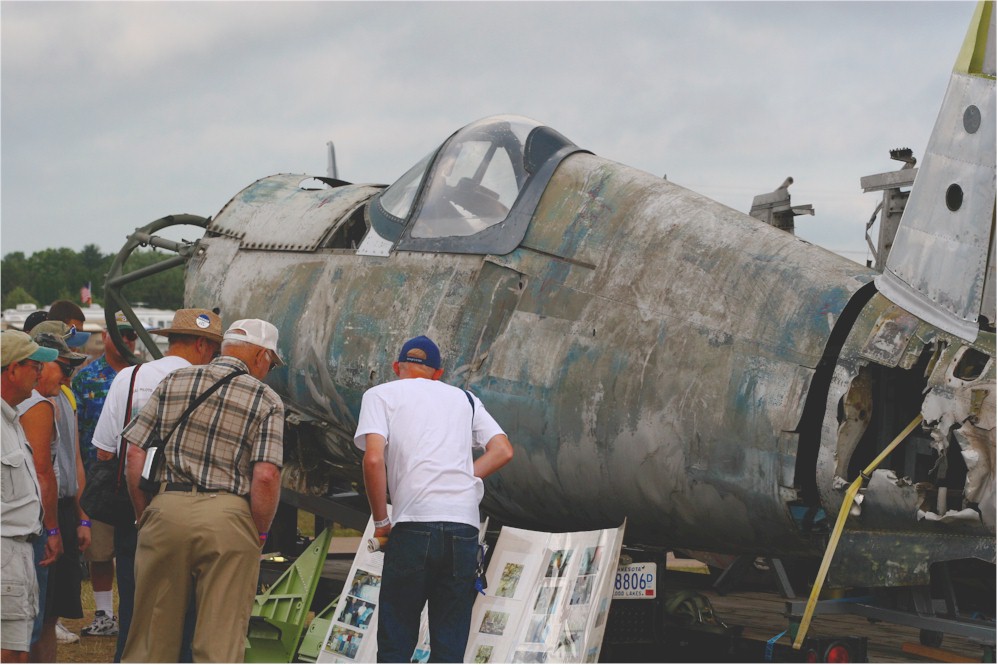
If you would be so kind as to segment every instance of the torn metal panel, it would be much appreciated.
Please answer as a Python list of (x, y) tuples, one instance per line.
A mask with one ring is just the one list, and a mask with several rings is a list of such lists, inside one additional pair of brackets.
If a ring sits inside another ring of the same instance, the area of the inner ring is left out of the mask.
[[(982, 552), (993, 552), (995, 532), (994, 515), (995, 450), (994, 405), (995, 381), (994, 334), (982, 333), (972, 345), (909, 315), (878, 293), (865, 307), (841, 351), (829, 392), (816, 472), (819, 492), (826, 511), (837, 512), (845, 487), (915, 413), (922, 413), (923, 427), (912, 434), (876, 469), (853, 509), (845, 533), (876, 531), (894, 534), (910, 533), (935, 539), (939, 534), (960, 535), (940, 549), (919, 547), (904, 555), (896, 568), (880, 566), (872, 576), (887, 580), (880, 585), (908, 584), (922, 576), (898, 572), (906, 566), (927, 572), (931, 563), (952, 558), (980, 557)], [(849, 538), (838, 545), (842, 557), (856, 565), (869, 566), (868, 557), (879, 556), (881, 544)], [(961, 464), (946, 471), (954, 450), (959, 450)], [(836, 560), (841, 580), (847, 564), (840, 564)], [(894, 536), (883, 536), (889, 544)]]
[(995, 357), (982, 349), (987, 345), (972, 346), (955, 344), (945, 352), (933, 373), (930, 389), (921, 408), (926, 421), (934, 424), (931, 432), (934, 446), (941, 452), (951, 445), (959, 445), (967, 471), (964, 497), (967, 502), (979, 507), (983, 524), (993, 534), (995, 530), (995, 417), (996, 408), (995, 387)]

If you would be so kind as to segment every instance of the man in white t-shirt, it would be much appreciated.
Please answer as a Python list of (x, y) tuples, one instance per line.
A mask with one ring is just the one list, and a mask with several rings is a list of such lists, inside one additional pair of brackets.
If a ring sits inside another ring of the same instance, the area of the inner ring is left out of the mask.
[[(170, 373), (180, 368), (209, 363), (219, 352), (222, 339), (222, 320), (212, 311), (201, 309), (181, 309), (176, 312), (171, 327), (148, 332), (169, 337), (169, 346), (163, 358), (123, 369), (115, 377), (110, 387), (92, 438), (99, 461), (118, 455), (128, 407), (129, 391), (133, 373), (137, 372), (131, 395), (131, 418), (136, 417), (161, 381)], [(127, 638), (132, 616), (135, 589), (134, 564), (137, 541), (137, 530), (133, 527), (115, 527), (114, 534), (114, 549), (117, 561), (116, 572), (119, 596), (119, 625), (115, 661), (120, 661)], [(184, 648), (189, 660), (191, 635), (193, 628), (192, 623), (185, 632)], [(193, 622), (193, 615), (188, 618), (188, 623)]]
[[(439, 350), (429, 338), (422, 336), (406, 341), (393, 368), (401, 380), (373, 387), (364, 393), (354, 445), (364, 451), (363, 469), (366, 491), (375, 522), (375, 536), (391, 536), (386, 548), (379, 602), (378, 662), (409, 662), (417, 643), (421, 610), (427, 602), (433, 662), (462, 662), (469, 634), (478, 561), (479, 503), (484, 493), (483, 479), (511, 460), (513, 451), (508, 438), (475, 395), (439, 381), (443, 373)], [(392, 497), (393, 515), (390, 521), (387, 511), (387, 493)], [(477, 460), (473, 459), (473, 446), (486, 450)]]

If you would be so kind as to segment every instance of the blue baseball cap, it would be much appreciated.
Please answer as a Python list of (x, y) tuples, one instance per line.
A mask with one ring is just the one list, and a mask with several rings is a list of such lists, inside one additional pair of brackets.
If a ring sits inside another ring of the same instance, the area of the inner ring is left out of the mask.
[(398, 358), (398, 362), (406, 362), (424, 365), (436, 369), (440, 369), (441, 361), (440, 353), (436, 344), (426, 336), (419, 336), (409, 340), (403, 345)]
[(37, 324), (30, 333), (34, 336), (40, 333), (51, 333), (57, 335), (63, 339), (68, 347), (73, 348), (78, 348), (83, 346), (90, 337), (90, 333), (77, 330), (76, 326), (71, 326), (61, 321), (53, 320), (48, 320)]

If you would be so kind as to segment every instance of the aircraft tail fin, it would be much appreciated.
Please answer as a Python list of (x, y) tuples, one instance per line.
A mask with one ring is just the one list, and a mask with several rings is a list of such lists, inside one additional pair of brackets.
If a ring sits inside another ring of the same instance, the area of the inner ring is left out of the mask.
[(875, 279), (876, 286), (887, 298), (926, 321), (968, 341), (974, 341), (982, 327), (995, 330), (995, 292), (996, 110), (995, 1), (982, 0), (977, 6), (955, 66), (923, 160), (914, 183), (884, 273)]

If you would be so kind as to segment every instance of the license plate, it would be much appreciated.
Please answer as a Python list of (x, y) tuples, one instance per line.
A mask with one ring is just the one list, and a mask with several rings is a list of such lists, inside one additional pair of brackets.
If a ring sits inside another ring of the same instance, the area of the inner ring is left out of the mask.
[(654, 599), (656, 595), (656, 564), (652, 562), (643, 562), (618, 567), (614, 584), (613, 599)]

